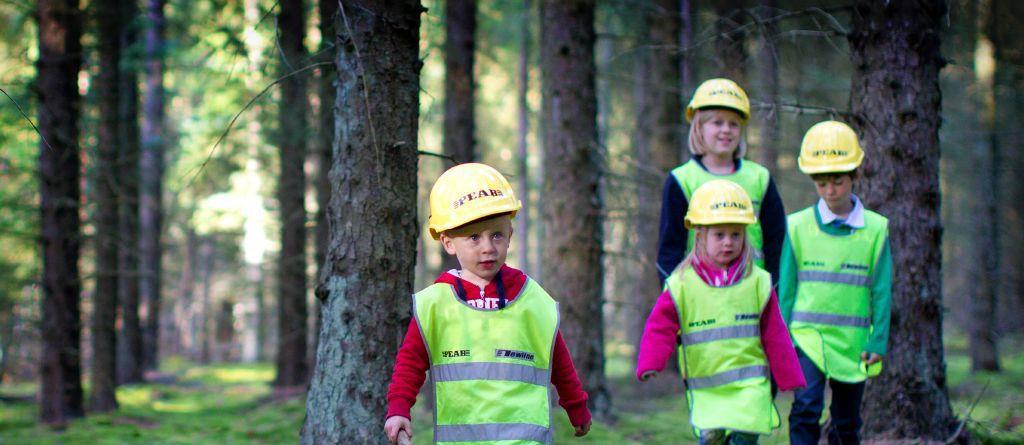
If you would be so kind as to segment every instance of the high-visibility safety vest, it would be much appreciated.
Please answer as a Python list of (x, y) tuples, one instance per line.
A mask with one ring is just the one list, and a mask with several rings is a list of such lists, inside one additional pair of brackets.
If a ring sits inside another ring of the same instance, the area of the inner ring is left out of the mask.
[(728, 287), (712, 287), (707, 284), (689, 267), (682, 270), (677, 269), (667, 280), (667, 286), (677, 309), (681, 328), (679, 357), (681, 370), (686, 383), (691, 425), (699, 430), (724, 429), (749, 433), (768, 434), (780, 425), (780, 417), (773, 403), (770, 387), (768, 362), (760, 339), (760, 316), (771, 296), (771, 275), (755, 265), (749, 276)]
[(550, 444), (553, 438), (549, 395), (552, 353), (559, 322), (557, 303), (533, 280), (528, 280), (520, 294), (499, 311), (474, 308), (458, 298), (452, 285), (436, 283), (414, 295), (414, 314), (428, 351), (431, 378), (435, 392), (435, 443), (453, 443)]
[[(741, 167), (729, 175), (717, 175), (709, 172), (699, 164), (694, 158), (672, 170), (672, 174), (682, 189), (688, 201), (697, 188), (707, 182), (716, 179), (723, 179), (731, 181), (741, 186), (747, 193), (753, 203), (755, 215), (760, 215), (760, 209), (770, 181), (769, 171), (764, 167), (756, 163), (745, 160), (741, 160)], [(763, 249), (763, 235), (761, 226), (759, 222), (747, 226), (747, 234), (752, 245), (755, 249), (755, 263), (760, 267), (764, 268)], [(686, 250), (688, 254), (694, 244), (695, 236), (695, 231), (690, 230)]]
[(877, 260), (883, 251), (887, 236), (887, 218), (865, 209), (864, 216), (865, 226), (847, 235), (833, 235), (819, 229), (816, 205), (788, 216), (788, 235), (797, 264), (797, 290), (789, 327), (795, 343), (823, 374), (834, 380), (851, 383), (861, 382), (881, 371), (881, 363), (868, 369), (863, 365), (861, 354), (866, 348), (872, 327), (871, 294), (872, 278)]

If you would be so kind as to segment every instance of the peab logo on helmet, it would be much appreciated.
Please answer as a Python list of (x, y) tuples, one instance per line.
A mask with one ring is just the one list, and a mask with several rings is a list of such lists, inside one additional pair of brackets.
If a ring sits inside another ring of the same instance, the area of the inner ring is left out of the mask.
[(456, 209), (468, 202), (478, 198), (487, 197), (496, 197), (503, 196), (503, 194), (500, 190), (490, 189), (481, 189), (481, 190), (469, 193), (453, 201), (452, 202), (452, 209)]
[(708, 95), (709, 97), (719, 95), (727, 95), (735, 97), (737, 99), (742, 100), (743, 98), (735, 91), (728, 89), (717, 89), (709, 92)]
[(723, 201), (715, 203), (710, 206), (710, 210), (714, 210), (726, 208), (732, 208), (741, 210), (745, 210), (747, 207), (741, 203), (730, 201)]
[(814, 150), (811, 155), (812, 157), (835, 156), (846, 156), (850, 153), (846, 150), (834, 149), (821, 149), (819, 150)]

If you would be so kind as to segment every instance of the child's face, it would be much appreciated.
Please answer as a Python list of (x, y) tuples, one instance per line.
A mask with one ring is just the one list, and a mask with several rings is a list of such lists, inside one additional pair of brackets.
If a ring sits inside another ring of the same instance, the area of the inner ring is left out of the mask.
[(724, 158), (732, 157), (739, 144), (742, 126), (742, 122), (739, 114), (730, 110), (714, 109), (703, 112), (712, 113), (710, 117), (700, 125), (704, 146), (707, 151), (706, 155)]
[(828, 174), (826, 175), (816, 175), (812, 178), (814, 182), (818, 194), (832, 210), (843, 209), (847, 207), (851, 201), (853, 180), (849, 174)]
[(709, 258), (720, 268), (724, 269), (736, 259), (742, 252), (744, 244), (746, 229), (745, 225), (739, 224), (720, 224), (706, 227), (706, 250)]
[(512, 231), (511, 220), (507, 215), (475, 222), (444, 232), (440, 239), (447, 253), (451, 255), (456, 255), (462, 269), (463, 278), (476, 284), (483, 284), (492, 280), (506, 260)]

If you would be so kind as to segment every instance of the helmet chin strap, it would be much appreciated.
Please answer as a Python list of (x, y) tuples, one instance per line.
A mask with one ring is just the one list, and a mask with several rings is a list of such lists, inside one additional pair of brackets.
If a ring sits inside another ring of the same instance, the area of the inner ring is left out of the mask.
[[(501, 269), (499, 268), (495, 276), (495, 280), (497, 288), (498, 297), (498, 309), (500, 310), (505, 308), (507, 304), (507, 299), (504, 284), (501, 275)], [(462, 278), (460, 276), (456, 283), (456, 293), (459, 299), (463, 301), (467, 301), (467, 293), (462, 282)]]

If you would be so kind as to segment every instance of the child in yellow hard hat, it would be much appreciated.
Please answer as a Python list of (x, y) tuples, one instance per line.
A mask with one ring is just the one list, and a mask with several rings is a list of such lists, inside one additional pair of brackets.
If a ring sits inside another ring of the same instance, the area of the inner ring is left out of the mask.
[(890, 315), (892, 268), (886, 218), (867, 209), (852, 191), (864, 154), (853, 129), (841, 122), (827, 121), (815, 125), (807, 131), (803, 140), (798, 161), (799, 168), (812, 179), (820, 199), (815, 205), (789, 215), (787, 236), (782, 250), (779, 289), (782, 312), (788, 324), (808, 386), (796, 392), (789, 420), (791, 444), (817, 444), (821, 433), (819, 421), (823, 407), (824, 386), (827, 380), (832, 388), (829, 444), (858, 444), (861, 424), (860, 408), (866, 379), (881, 370), (881, 358), (886, 352)]
[(679, 345), (679, 366), (684, 378), (691, 422), (701, 444), (756, 444), (759, 434), (768, 434), (781, 423), (774, 404), (770, 378), (774, 378), (780, 390), (791, 390), (805, 385), (791, 341), (782, 318), (769, 274), (753, 262), (753, 250), (746, 228), (756, 222), (753, 204), (742, 187), (728, 180), (712, 180), (695, 189), (685, 217), (685, 225), (695, 233), (695, 243), (687, 258), (669, 275), (665, 287), (646, 323), (638, 357), (637, 378), (644, 382), (663, 370), (674, 349)]
[(448, 254), (457, 256), (461, 269), (443, 272), (434, 284), (413, 295), (413, 317), (396, 360), (388, 395), (388, 411), (384, 429), (391, 443), (396, 443), (400, 430), (412, 435), (410, 412), (428, 369), (434, 386), (435, 406), (434, 443), (494, 443), (498, 441), (551, 444), (552, 440), (549, 388), (553, 385), (578, 437), (589, 432), (591, 416), (587, 406), (587, 396), (576, 373), (569, 351), (558, 329), (558, 304), (536, 283), (521, 272), (504, 264), (512, 235), (512, 221), (521, 205), (506, 178), (492, 167), (471, 162), (450, 168), (438, 178), (430, 193), (429, 230), (434, 239), (439, 240)]
[(750, 113), (750, 105), (745, 91), (731, 80), (719, 78), (705, 81), (698, 87), (685, 111), (685, 118), (691, 123), (688, 140), (689, 151), (693, 155), (689, 161), (672, 170), (664, 184), (659, 234), (659, 249), (656, 263), (660, 278), (664, 281), (692, 248), (694, 237), (684, 224), (683, 217), (686, 213), (694, 191), (703, 184), (713, 179), (726, 179), (741, 185), (753, 202), (758, 221), (747, 228), (756, 263), (769, 272), (776, 283), (778, 275), (778, 259), (785, 233), (785, 212), (780, 195), (766, 168), (752, 161), (744, 159), (747, 149), (745, 135)]

